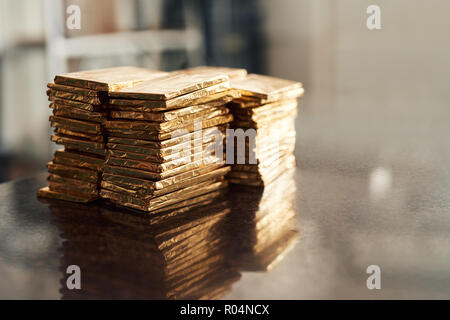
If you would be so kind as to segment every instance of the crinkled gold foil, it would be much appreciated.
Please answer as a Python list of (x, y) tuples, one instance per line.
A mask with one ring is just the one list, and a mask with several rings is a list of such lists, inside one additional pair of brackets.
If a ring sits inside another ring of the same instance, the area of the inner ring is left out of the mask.
[(86, 139), (97, 142), (102, 143), (106, 142), (105, 141), (105, 137), (102, 135), (87, 134), (79, 132), (77, 132), (61, 128), (55, 128), (55, 133), (56, 133), (62, 136), (67, 136), (75, 139), (80, 138)]
[(48, 181), (63, 184), (72, 185), (83, 188), (87, 188), (90, 190), (98, 190), (99, 186), (97, 183), (88, 182), (88, 181), (79, 180), (71, 178), (61, 176), (57, 174), (50, 174), (47, 178)]
[(56, 163), (84, 168), (87, 168), (93, 170), (101, 171), (103, 167), (105, 161), (103, 158), (90, 156), (83, 154), (73, 152), (63, 151), (56, 151), (55, 153), (53, 162)]
[(55, 76), (54, 83), (70, 86), (85, 88), (100, 91), (105, 91), (118, 90), (122, 88), (130, 87), (142, 81), (152, 79), (161, 76), (167, 75), (168, 73), (160, 71), (156, 71), (143, 68), (131, 67), (116, 67), (112, 68), (108, 68), (76, 72)]
[(196, 146), (190, 144), (194, 144), (190, 142), (176, 146), (170, 147), (163, 149), (154, 149), (136, 146), (125, 145), (115, 144), (107, 144), (109, 154), (114, 157), (123, 158), (127, 158), (135, 160), (148, 161), (160, 163), (172, 160), (183, 155), (183, 150), (189, 150), (189, 152), (184, 155), (196, 154), (213, 147), (213, 142), (209, 142), (202, 144), (200, 140)]
[(217, 110), (217, 107), (211, 107), (203, 105), (198, 105), (162, 112), (149, 112), (131, 111), (111, 110), (110, 115), (111, 119), (123, 119), (136, 120), (158, 122), (163, 122), (172, 121), (178, 119), (184, 119), (188, 120), (212, 111)]
[(267, 100), (280, 100), (280, 94), (291, 92), (302, 88), (302, 84), (299, 82), (292, 81), (279, 78), (262, 75), (254, 74), (250, 74), (243, 78), (232, 79), (232, 87), (241, 91), (242, 95), (256, 97)]
[[(60, 105), (67, 106), (75, 108), (77, 108), (89, 111), (94, 111), (101, 110), (103, 106), (95, 106), (91, 104), (87, 104), (82, 102), (60, 98), (53, 96), (49, 96), (49, 101), (51, 101), (56, 105)], [(52, 107), (52, 104), (49, 106)]]
[(102, 128), (101, 124), (92, 122), (78, 120), (57, 116), (50, 116), (49, 119), (53, 127), (66, 129), (68, 130), (80, 132), (84, 133), (97, 134), (102, 134)]
[(62, 91), (72, 93), (79, 95), (86, 96), (95, 97), (99, 97), (99, 91), (83, 88), (58, 84), (52, 83), (48, 83), (47, 86), (50, 89), (54, 91)]
[(70, 92), (53, 90), (54, 89), (49, 89), (46, 94), (50, 97), (55, 97), (63, 99), (73, 100), (85, 103), (94, 105), (98, 105), (102, 104), (103, 101), (97, 96), (86, 96)]
[(214, 108), (206, 110), (192, 114), (181, 116), (173, 120), (164, 122), (135, 121), (131, 120), (113, 120), (105, 122), (105, 128), (108, 130), (113, 129), (138, 130), (149, 131), (164, 132), (168, 132), (184, 128), (185, 126), (193, 124), (196, 121), (200, 121), (224, 115), (229, 113), (229, 109), (225, 107), (221, 107), (219, 108)]
[(73, 145), (78, 145), (91, 149), (99, 149), (103, 150), (106, 146), (102, 143), (100, 143), (92, 141), (80, 140), (59, 135), (52, 135), (50, 139), (58, 144), (62, 144), (63, 145), (67, 143), (68, 144), (69, 143)]
[(174, 185), (174, 184), (184, 182), (204, 174), (210, 173), (215, 170), (221, 169), (223, 166), (223, 164), (211, 164), (203, 167), (197, 168), (174, 176), (160, 180), (156, 181), (148, 180), (119, 174), (115, 173), (104, 172), (102, 177), (103, 181), (107, 181), (122, 187), (134, 190), (143, 190), (141, 189), (151, 190), (153, 189), (158, 190)]
[(74, 195), (63, 192), (53, 191), (50, 190), (48, 186), (43, 188), (39, 189), (38, 194), (39, 197), (49, 198), (54, 199), (68, 201), (84, 203), (92, 201), (99, 198), (99, 196), (95, 195)]
[(246, 76), (247, 74), (247, 70), (242, 68), (230, 68), (226, 67), (204, 66), (197, 66), (199, 67), (194, 67), (178, 71), (176, 71), (183, 74), (187, 74), (191, 73), (195, 74), (204, 73), (210, 73), (223, 74), (227, 75), (230, 79), (242, 78)]
[(51, 191), (62, 192), (73, 194), (84, 195), (94, 195), (98, 196), (99, 194), (99, 189), (97, 186), (94, 188), (86, 186), (82, 186), (71, 184), (66, 182), (62, 183), (53, 181), (50, 181), (48, 186)]
[(228, 78), (226, 75), (206, 74), (182, 74), (174, 72), (176, 73), (169, 73), (168, 75), (151, 80), (144, 81), (136, 84), (131, 87), (118, 90), (110, 93), (111, 97), (132, 99), (155, 100), (168, 100), (177, 97), (222, 83), (228, 83)]
[(231, 89), (225, 92), (221, 92), (208, 95), (208, 102), (198, 103), (191, 103), (186, 106), (177, 105), (170, 107), (155, 107), (152, 101), (142, 100), (131, 100), (115, 99), (111, 99), (111, 104), (109, 105), (109, 109), (114, 110), (128, 111), (151, 112), (157, 112), (171, 110), (178, 108), (193, 106), (214, 107), (221, 106), (233, 100), (241, 97), (240, 91)]
[(226, 181), (222, 182), (219, 182), (207, 185), (207, 186), (197, 188), (193, 191), (187, 192), (183, 192), (183, 189), (158, 197), (146, 200), (142, 200), (132, 196), (128, 196), (104, 189), (101, 190), (100, 193), (102, 197), (107, 198), (113, 201), (122, 205), (141, 210), (146, 211), (151, 211), (159, 209), (184, 200), (218, 190), (226, 187), (227, 185)]
[[(132, 139), (132, 138), (146, 140), (150, 140), (154, 141), (172, 139), (180, 134), (179, 128), (174, 131), (163, 133), (151, 132), (140, 130), (129, 130), (115, 129), (108, 128), (107, 130), (110, 136), (113, 137), (127, 138)], [(227, 123), (231, 122), (233, 120), (233, 116), (230, 114), (228, 114), (223, 116), (219, 116), (214, 118), (201, 121), (203, 129), (213, 127)], [(190, 132), (194, 132), (195, 127), (193, 123), (182, 128), (183, 131)]]
[[(154, 141), (134, 139), (122, 138), (110, 136), (108, 139), (108, 143), (127, 145), (132, 145), (153, 148), (165, 148), (177, 145), (186, 141), (194, 141), (196, 132), (191, 132), (185, 135), (180, 135), (176, 137), (162, 141)], [(211, 141), (217, 131), (224, 132), (227, 127), (228, 129), (228, 123), (223, 125), (210, 127), (211, 128), (204, 128), (202, 131), (202, 135), (205, 140), (203, 141)]]
[(180, 155), (175, 156), (169, 161), (165, 161), (161, 162), (159, 161), (139, 160), (131, 158), (129, 153), (121, 157), (115, 157), (111, 152), (106, 161), (106, 164), (115, 166), (119, 166), (155, 172), (163, 172), (171, 170), (194, 161), (196, 158), (201, 159), (201, 158), (209, 155), (202, 150), (201, 146), (197, 151), (191, 155), (186, 156)]
[(113, 166), (106, 163), (104, 167), (104, 172), (114, 174), (134, 177), (143, 179), (154, 180), (159, 180), (163, 179), (182, 173), (190, 171), (197, 168), (203, 167), (214, 161), (220, 162), (215, 156), (209, 156), (199, 160), (193, 161), (181, 166), (177, 167), (174, 169), (162, 172), (154, 172), (123, 167), (117, 166)]
[[(110, 104), (115, 105), (145, 107), (149, 109), (157, 110), (172, 109), (196, 105), (209, 103), (220, 99), (224, 99), (230, 96), (230, 91), (230, 86), (228, 82), (226, 82), (207, 88), (195, 91), (169, 100), (139, 100), (110, 98)], [(232, 93), (236, 95), (240, 93)]]
[(47, 163), (47, 167), (50, 173), (56, 174), (60, 176), (76, 179), (83, 180), (96, 183), (99, 182), (99, 174), (97, 171), (81, 168), (72, 167), (60, 164), (56, 164), (52, 162)]
[(96, 122), (103, 122), (107, 120), (107, 112), (93, 112), (77, 108), (73, 108), (69, 106), (65, 106), (56, 104), (53, 108), (53, 114), (56, 116), (75, 119), (78, 120)]

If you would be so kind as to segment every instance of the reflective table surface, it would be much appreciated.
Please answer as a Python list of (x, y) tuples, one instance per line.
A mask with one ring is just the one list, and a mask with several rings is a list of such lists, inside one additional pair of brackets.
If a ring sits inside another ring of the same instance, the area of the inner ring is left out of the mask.
[[(357, 165), (345, 166), (336, 152), (331, 171), (325, 164), (305, 158), (296, 169), (287, 172), (265, 189), (232, 187), (228, 195), (205, 207), (178, 209), (154, 216), (144, 215), (103, 202), (87, 205), (36, 199), (36, 189), (45, 185), (46, 172), (32, 178), (0, 184), (0, 298), (40, 299), (167, 298), (281, 299), (450, 298), (450, 211), (449, 176), (446, 170), (437, 171), (400, 166), (378, 167), (369, 170)], [(378, 265), (381, 271), (381, 290), (369, 290), (366, 285), (368, 265)], [(68, 290), (66, 282), (69, 265), (78, 265), (81, 271), (81, 290)]]

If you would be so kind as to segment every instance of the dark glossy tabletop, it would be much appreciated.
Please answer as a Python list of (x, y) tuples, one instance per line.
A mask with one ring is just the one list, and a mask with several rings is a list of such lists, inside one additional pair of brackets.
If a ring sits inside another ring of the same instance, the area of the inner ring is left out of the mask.
[[(61, 298), (65, 299), (128, 298), (179, 298), (202, 297), (240, 299), (367, 298), (450, 298), (450, 233), (448, 175), (418, 170), (413, 172), (401, 167), (395, 169), (395, 179), (388, 169), (378, 168), (368, 176), (361, 168), (337, 167), (334, 173), (322, 172), (306, 159), (301, 167), (288, 172), (264, 190), (259, 189), (231, 188), (228, 199), (202, 211), (194, 210), (172, 214), (165, 218), (142, 215), (101, 202), (89, 206), (57, 201), (41, 201), (36, 198), (36, 190), (45, 184), (45, 173), (32, 178), (0, 184), (0, 272), (2, 276), (0, 298)], [(185, 256), (188, 262), (203, 250), (206, 245), (217, 263), (210, 263), (205, 259), (190, 266), (187, 270), (200, 270), (204, 276), (192, 282), (170, 278), (170, 271), (177, 267), (177, 255)], [(73, 264), (79, 265), (82, 272), (82, 290), (66, 289), (66, 267)], [(380, 266), (382, 275), (381, 290), (368, 290), (366, 286), (366, 267), (374, 264)], [(172, 251), (171, 243), (179, 241), (184, 232), (189, 236), (181, 251)], [(195, 242), (203, 245), (183, 250)]]

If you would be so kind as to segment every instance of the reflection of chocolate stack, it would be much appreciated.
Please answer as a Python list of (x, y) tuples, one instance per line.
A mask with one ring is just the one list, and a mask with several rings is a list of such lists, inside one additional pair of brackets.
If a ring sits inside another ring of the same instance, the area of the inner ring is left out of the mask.
[(230, 216), (229, 230), (235, 239), (235, 244), (232, 249), (232, 254), (235, 258), (235, 263), (245, 271), (262, 271), (270, 269), (276, 262), (281, 260), (298, 239), (299, 233), (296, 229), (295, 221), (296, 221), (294, 202), (296, 189), (294, 177), (295, 169), (290, 169), (264, 188), (256, 188), (234, 185), (230, 190), (232, 202), (232, 212)]
[[(271, 77), (253, 74), (249, 74), (248, 77), (232, 79), (232, 87), (240, 91), (242, 97), (233, 101), (229, 106), (235, 118), (231, 126), (235, 129), (243, 129), (247, 134), (253, 131), (255, 135), (249, 135), (250, 139), (245, 142), (245, 158), (238, 159), (238, 152), (236, 152), (235, 162), (232, 167), (232, 171), (229, 176), (232, 183), (256, 186), (262, 186), (268, 184), (286, 170), (295, 166), (294, 150), (295, 146), (295, 118), (297, 114), (297, 98), (303, 94), (302, 83)], [(234, 150), (239, 150), (239, 144)]]
[(108, 135), (108, 156), (106, 160), (102, 182), (101, 196), (117, 204), (140, 210), (151, 211), (201, 195), (207, 194), (224, 188), (228, 184), (223, 178), (230, 169), (224, 167), (222, 149), (225, 129), (232, 118), (226, 103), (239, 96), (237, 90), (231, 90), (227, 75), (210, 70), (186, 71), (173, 72), (165, 76), (139, 83), (131, 88), (127, 88), (110, 93), (110, 120), (106, 124)]
[(51, 102), (50, 107), (53, 111), (50, 121), (55, 130), (50, 140), (64, 146), (63, 150), (56, 151), (53, 161), (48, 163), (49, 179), (49, 186), (38, 191), (40, 196), (80, 202), (88, 202), (99, 198), (99, 185), (106, 153), (104, 125), (108, 117), (106, 105), (108, 91), (130, 86), (144, 79), (149, 79), (160, 72), (131, 67), (120, 67), (71, 73), (55, 77), (55, 83), (49, 83), (47, 93)]
[[(193, 206), (180, 206), (176, 209), (161, 211), (149, 218), (145, 218), (128, 209), (118, 209), (110, 205), (86, 205), (51, 201), (50, 208), (55, 217), (54, 222), (61, 230), (64, 238), (60, 268), (63, 275), (61, 282), (63, 299), (211, 299), (220, 298), (230, 290), (232, 284), (240, 278), (240, 274), (235, 267), (230, 266), (226, 255), (229, 251), (228, 238), (224, 234), (224, 222), (229, 209), (222, 197), (216, 197), (212, 204), (199, 203)], [(81, 270), (81, 290), (69, 290), (66, 286), (66, 268), (70, 265), (78, 265)]]

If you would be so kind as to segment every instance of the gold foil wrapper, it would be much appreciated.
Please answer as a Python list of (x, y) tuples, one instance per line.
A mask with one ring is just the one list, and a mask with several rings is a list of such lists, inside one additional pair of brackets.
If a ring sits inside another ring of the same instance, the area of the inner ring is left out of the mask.
[(41, 197), (53, 199), (67, 201), (83, 203), (86, 203), (95, 200), (99, 198), (99, 196), (95, 195), (84, 195), (70, 194), (63, 192), (55, 191), (51, 191), (48, 186), (43, 188), (39, 189), (38, 193), (38, 197)]
[(282, 94), (302, 89), (302, 84), (299, 82), (292, 81), (279, 78), (262, 75), (254, 74), (248, 74), (245, 78), (241, 78), (233, 79), (232, 84), (232, 88), (240, 90), (242, 95), (247, 96), (255, 97), (269, 101), (279, 100)]
[(180, 183), (188, 181), (197, 177), (214, 171), (222, 168), (224, 164), (210, 164), (167, 178), (155, 181), (151, 180), (133, 177), (114, 173), (104, 172), (102, 177), (103, 181), (107, 181), (119, 186), (129, 189), (134, 190), (144, 190), (142, 192), (146, 192), (145, 190), (159, 190), (164, 188), (169, 187), (177, 183)]
[(216, 107), (224, 105), (230, 102), (234, 99), (240, 98), (241, 96), (240, 91), (231, 89), (224, 92), (215, 93), (208, 96), (208, 102), (198, 103), (190, 102), (187, 106), (183, 106), (161, 107), (155, 107), (151, 101), (143, 100), (131, 100), (111, 99), (111, 104), (108, 108), (112, 110), (125, 111), (148, 112), (152, 113), (177, 109), (175, 108), (180, 108), (192, 106), (212, 107)]
[(49, 121), (51, 122), (51, 126), (55, 127), (83, 133), (94, 134), (102, 134), (102, 125), (99, 123), (78, 120), (57, 116), (50, 116)]
[(211, 107), (207, 105), (198, 105), (168, 111), (158, 112), (149, 112), (131, 111), (115, 110), (111, 110), (110, 115), (111, 119), (125, 119), (142, 121), (163, 122), (171, 121), (179, 119), (184, 119), (188, 120), (215, 110), (217, 110), (217, 107)]
[(210, 103), (214, 101), (226, 99), (232, 95), (238, 95), (241, 93), (231, 90), (229, 82), (226, 82), (207, 88), (195, 91), (169, 100), (157, 100), (119, 99), (114, 97), (110, 99), (110, 104), (115, 105), (143, 107), (147, 108), (148, 111), (152, 109), (155, 111), (159, 110), (172, 109), (202, 104)]
[(302, 96), (303, 96), (304, 92), (304, 88), (298, 88), (290, 91), (273, 94), (267, 98), (262, 98), (245, 96), (245, 92), (240, 91), (242, 95), (241, 98), (242, 99), (248, 98), (247, 103), (243, 105), (245, 106), (243, 107), (247, 107), (251, 105), (250, 101), (253, 101), (258, 103), (256, 104), (262, 105), (282, 100), (288, 100), (297, 99)]
[(113, 191), (139, 197), (157, 196), (169, 193), (189, 186), (208, 181), (219, 181), (223, 180), (225, 175), (230, 172), (231, 168), (229, 167), (222, 167), (217, 169), (186, 179), (166, 185), (162, 188), (156, 189), (148, 185), (148, 181), (124, 177), (125, 176), (104, 175), (103, 179), (101, 184), (103, 188)]
[(199, 66), (197, 67), (190, 68), (183, 70), (177, 72), (179, 72), (185, 74), (194, 73), (192, 74), (209, 73), (223, 74), (227, 75), (230, 79), (244, 78), (247, 74), (247, 70), (242, 68), (230, 68), (226, 67), (204, 66)]
[(104, 172), (119, 175), (129, 176), (142, 179), (155, 180), (160, 180), (186, 172), (205, 166), (211, 163), (217, 163), (219, 164), (221, 160), (223, 165), (223, 159), (219, 159), (214, 156), (208, 156), (198, 160), (187, 163), (174, 169), (161, 172), (155, 172), (144, 170), (134, 169), (126, 167), (114, 166), (105, 163)]
[(110, 97), (131, 99), (154, 100), (168, 100), (206, 88), (222, 83), (228, 82), (228, 77), (224, 75), (219, 75), (206, 73), (194, 74), (187, 74), (175, 72), (162, 77), (141, 82), (131, 87), (118, 90), (110, 93)]
[(109, 68), (75, 72), (62, 75), (56, 75), (54, 81), (55, 83), (64, 85), (90, 89), (98, 91), (113, 91), (132, 86), (142, 81), (156, 78), (158, 77), (167, 75), (168, 73), (160, 71), (156, 71), (143, 68), (131, 67), (115, 67), (113, 68)]
[(223, 188), (225, 189), (220, 189), (216, 191), (210, 192), (206, 194), (195, 197), (175, 203), (175, 204), (165, 206), (165, 207), (158, 209), (152, 211), (152, 214), (157, 214), (170, 212), (171, 215), (176, 214), (177, 211), (184, 211), (191, 206), (208, 206), (208, 207), (216, 205), (221, 201), (225, 201), (225, 196), (227, 192), (227, 188)]
[(73, 108), (69, 106), (65, 106), (56, 104), (52, 107), (54, 115), (62, 117), (85, 121), (96, 122), (103, 122), (107, 120), (107, 112), (93, 112), (77, 108)]
[[(173, 139), (175, 137), (180, 136), (180, 130), (183, 130), (183, 132), (194, 132), (195, 128), (193, 123), (185, 127), (169, 132), (164, 133), (152, 132), (141, 130), (133, 130), (113, 129), (109, 128), (107, 129), (109, 136), (114, 137), (133, 139), (147, 140), (156, 141), (160, 141), (169, 139)], [(202, 127), (203, 129), (217, 126), (231, 122), (233, 120), (233, 116), (230, 114), (225, 115), (201, 121)]]
[(62, 91), (72, 93), (79, 95), (93, 97), (99, 97), (99, 91), (87, 89), (85, 88), (80, 88), (72, 86), (68, 86), (59, 84), (51, 83), (47, 83), (47, 87), (53, 91)]
[(90, 182), (71, 178), (64, 177), (56, 174), (49, 174), (47, 180), (50, 182), (69, 185), (78, 187), (79, 188), (86, 188), (93, 191), (96, 190), (98, 191), (99, 187), (97, 183)]
[(104, 110), (103, 105), (99, 106), (94, 106), (94, 105), (81, 102), (77, 101), (60, 98), (53, 96), (49, 96), (49, 101), (53, 102), (54, 103), (50, 104), (50, 108), (53, 108), (54, 105), (58, 105), (70, 107), (90, 111), (97, 111)]
[(215, 146), (213, 142), (203, 144), (199, 140), (199, 144), (194, 146), (189, 142), (185, 144), (181, 144), (178, 146), (170, 147), (163, 149), (152, 149), (126, 145), (108, 144), (108, 154), (113, 157), (158, 163), (162, 163), (193, 154), (199, 154), (206, 150), (214, 151)]
[(55, 97), (63, 99), (72, 100), (82, 102), (87, 104), (98, 105), (102, 104), (103, 100), (96, 96), (86, 96), (78, 94), (71, 92), (63, 91), (59, 91), (51, 89), (49, 89), (46, 94), (50, 97)]
[(97, 157), (89, 156), (85, 154), (75, 153), (76, 152), (60, 151), (59, 150), (55, 152), (53, 161), (54, 163), (83, 168), (100, 171), (102, 170), (105, 160), (101, 157)]
[(227, 187), (227, 181), (211, 183), (204, 186), (199, 186), (192, 191), (183, 189), (164, 195), (150, 199), (142, 200), (133, 196), (129, 196), (104, 189), (101, 189), (100, 193), (102, 197), (109, 199), (116, 203), (136, 209), (150, 212), (154, 210), (160, 209), (178, 202), (182, 201)]
[(182, 154), (174, 155), (170, 161), (161, 162), (159, 161), (155, 162), (147, 160), (135, 159), (131, 158), (130, 155), (126, 154), (121, 157), (115, 157), (111, 152), (106, 161), (106, 164), (115, 166), (119, 166), (137, 169), (142, 170), (146, 170), (154, 172), (163, 172), (168, 171), (189, 163), (195, 161), (195, 159), (200, 159), (209, 155), (209, 154), (203, 151), (200, 146), (199, 150), (191, 155), (185, 156)]
[(97, 171), (80, 168), (72, 167), (60, 164), (52, 163), (54, 162), (48, 162), (47, 167), (49, 172), (60, 176), (69, 178), (81, 180), (95, 183), (99, 183), (99, 174)]
[(281, 111), (282, 112), (286, 110), (286, 109), (291, 110), (297, 108), (298, 104), (297, 100), (291, 100), (284, 100), (256, 106), (252, 108), (240, 108), (239, 106), (235, 107), (232, 102), (230, 105), (232, 111), (236, 118), (245, 118), (257, 120), (260, 117), (269, 117), (274, 115)]
[(105, 148), (99, 149), (91, 144), (95, 142), (72, 139), (73, 138), (65, 137), (59, 135), (51, 135), (51, 141), (64, 146), (66, 150), (71, 151), (89, 153), (104, 157), (108, 154)]
[[(195, 132), (191, 132), (184, 135), (179, 135), (173, 138), (162, 141), (154, 141), (134, 139), (122, 138), (112, 136), (108, 138), (108, 142), (112, 144), (130, 145), (161, 149), (171, 147), (177, 145), (186, 141), (193, 141), (197, 139), (196, 136), (199, 133)], [(202, 135), (205, 140), (203, 142), (211, 141), (217, 131), (224, 132), (227, 127), (228, 129), (228, 124), (219, 126), (215, 126), (208, 128), (204, 128), (202, 131)]]
[(59, 135), (60, 136), (67, 136), (68, 138), (77, 139), (81, 138), (83, 139), (87, 139), (96, 142), (104, 144), (106, 138), (102, 135), (87, 134), (79, 132), (77, 132), (61, 128), (55, 128), (55, 133)]
[(73, 194), (86, 196), (87, 197), (90, 195), (98, 196), (99, 194), (99, 189), (98, 187), (92, 188), (90, 188), (86, 186), (79, 186), (74, 184), (70, 184), (66, 182), (62, 183), (58, 182), (50, 181), (48, 186), (51, 191), (55, 191), (57, 192)]
[(276, 123), (280, 121), (288, 121), (288, 119), (294, 121), (296, 117), (297, 113), (297, 108), (292, 106), (291, 104), (291, 108), (277, 113), (276, 116), (264, 116), (260, 117), (256, 116), (253, 117), (248, 120), (243, 120), (236, 116), (233, 122), (233, 127), (238, 128), (252, 128), (256, 129), (275, 126)]
[(80, 140), (72, 138), (62, 136), (58, 135), (52, 135), (51, 137), (51, 141), (58, 143), (56, 144), (66, 145), (70, 145), (72, 146), (77, 145), (86, 149), (87, 150), (100, 150), (106, 152), (104, 149), (105, 145), (102, 143), (100, 143), (92, 141)]
[(183, 128), (189, 125), (193, 125), (196, 121), (199, 122), (203, 120), (211, 119), (220, 116), (225, 115), (229, 113), (229, 109), (225, 107), (221, 107), (219, 108), (215, 108), (211, 110), (206, 110), (192, 114), (181, 116), (176, 119), (170, 121), (162, 122), (135, 121), (129, 120), (113, 120), (105, 122), (105, 127), (108, 131), (117, 130), (115, 129), (134, 130), (150, 131), (161, 132), (168, 132)]

